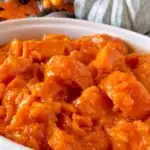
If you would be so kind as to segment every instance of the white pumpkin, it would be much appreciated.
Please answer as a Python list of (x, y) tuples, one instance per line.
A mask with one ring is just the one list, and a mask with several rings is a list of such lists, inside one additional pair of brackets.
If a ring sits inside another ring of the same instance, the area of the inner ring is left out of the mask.
[(150, 31), (150, 0), (75, 0), (74, 2), (75, 14), (77, 18), (81, 19), (85, 19), (96, 22), (101, 23), (109, 24), (112, 25), (125, 28), (139, 32), (143, 34), (149, 33)]

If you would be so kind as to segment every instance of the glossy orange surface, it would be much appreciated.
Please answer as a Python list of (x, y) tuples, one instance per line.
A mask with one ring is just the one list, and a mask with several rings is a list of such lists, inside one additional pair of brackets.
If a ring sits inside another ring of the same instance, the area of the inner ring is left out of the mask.
[(97, 35), (82, 37), (78, 39), (74, 40), (64, 35), (49, 34), (44, 36), (42, 40), (33, 40), (23, 41), (16, 39), (7, 45), (0, 46), (0, 134), (18, 143), (37, 150), (148, 150), (150, 147), (150, 73), (150, 54), (137, 54), (135, 53), (129, 54), (130, 49), (125, 42), (120, 39), (112, 37), (108, 35)]

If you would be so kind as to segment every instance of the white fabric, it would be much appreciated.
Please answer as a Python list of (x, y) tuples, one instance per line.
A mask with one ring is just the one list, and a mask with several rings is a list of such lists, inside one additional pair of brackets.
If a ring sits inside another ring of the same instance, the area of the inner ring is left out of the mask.
[(121, 27), (138, 32), (144, 34), (149, 34), (150, 30), (150, 0), (75, 0), (74, 2), (75, 10), (75, 14), (77, 18), (90, 20), (95, 22), (108, 24), (116, 26)]

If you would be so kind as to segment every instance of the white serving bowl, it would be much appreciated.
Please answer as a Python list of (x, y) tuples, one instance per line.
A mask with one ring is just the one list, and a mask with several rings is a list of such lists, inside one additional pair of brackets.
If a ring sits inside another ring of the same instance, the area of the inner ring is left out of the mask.
[[(77, 38), (84, 35), (88, 35), (100, 33), (104, 33), (121, 38), (122, 39), (131, 45), (135, 48), (137, 52), (150, 52), (150, 38), (133, 32), (127, 30), (114, 27), (108, 25), (92, 23), (92, 22), (77, 20), (73, 19), (57, 18), (33, 18), (31, 19), (24, 19), (7, 21), (0, 23), (0, 44), (4, 44), (10, 42), (12, 39), (17, 38), (25, 40), (26, 39), (31, 39), (35, 38), (36, 39), (40, 39), (44, 33), (45, 34), (52, 33), (65, 34), (73, 38)], [(0, 135), (0, 150), (29, 150), (28, 148), (24, 147), (4, 138)]]

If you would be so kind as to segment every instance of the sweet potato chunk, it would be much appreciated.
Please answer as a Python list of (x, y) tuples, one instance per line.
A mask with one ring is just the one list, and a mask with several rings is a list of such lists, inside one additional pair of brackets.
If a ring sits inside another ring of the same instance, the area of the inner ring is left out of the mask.
[(23, 43), (22, 41), (15, 39), (11, 42), (9, 50), (11, 55), (16, 55), (14, 56), (18, 57), (22, 55)]
[(18, 58), (14, 56), (9, 56), (3, 63), (0, 67), (0, 81), (8, 81), (10, 77), (11, 78), (14, 77), (19, 74), (27, 72), (31, 67), (32, 61), (30, 59)]
[(25, 87), (26, 86), (26, 82), (22, 76), (17, 75), (8, 85), (7, 87), (7, 91), (9, 89), (17, 88), (21, 88), (20, 89)]
[(105, 114), (109, 111), (110, 108), (111, 110), (111, 104), (107, 96), (95, 86), (93, 86), (83, 91), (82, 95), (75, 101), (74, 100), (74, 104), (77, 110), (83, 115), (84, 115), (96, 118)]
[(55, 76), (61, 77), (66, 83), (72, 81), (70, 82), (74, 82), (78, 85), (83, 89), (84, 89), (92, 85), (93, 85), (93, 79), (91, 74), (87, 67), (83, 64), (77, 60), (72, 58), (68, 56), (54, 56), (48, 61), (45, 72), (45, 80), (48, 80), (50, 77)]
[(78, 46), (79, 44), (78, 49), (79, 47), (80, 51), (83, 51), (84, 49), (97, 48), (100, 50), (104, 48), (106, 45), (110, 45), (108, 46), (113, 48), (113, 49), (118, 51), (123, 54), (127, 54), (128, 52), (128, 47), (123, 40), (119, 39), (120, 38), (115, 38), (105, 34), (95, 34), (97, 35), (87, 36), (81, 37), (77, 42)]
[(44, 99), (42, 100), (50, 100), (50, 99), (54, 101), (59, 101), (59, 100), (61, 101), (66, 100), (67, 96), (66, 90), (65, 86), (62, 85), (57, 82), (53, 79), (49, 79), (51, 80), (47, 81), (31, 85), (30, 88), (30, 89), (32, 93), (33, 94), (37, 96), (41, 96), (40, 97)]
[(53, 133), (51, 138), (50, 138), (48, 142), (50, 146), (51, 146), (53, 150), (75, 150), (79, 149), (77, 150), (82, 150), (80, 145), (75, 139), (73, 136), (68, 134), (64, 131), (57, 128), (56, 128)]
[(147, 125), (140, 121), (136, 121), (132, 122), (121, 122), (110, 130), (109, 133), (109, 134), (111, 141), (113, 150), (145, 150), (149, 149), (150, 145), (150, 142), (149, 129)]
[(150, 55), (148, 54), (129, 54), (131, 55), (127, 56), (127, 64), (132, 68), (134, 73), (137, 78), (148, 90), (150, 93)]
[(95, 79), (97, 83), (100, 83), (101, 80), (109, 74), (114, 71), (120, 71), (127, 72), (132, 74), (132, 73), (129, 67), (126, 65), (125, 60), (125, 56), (114, 48), (109, 45), (106, 45), (97, 55), (96, 59), (93, 62), (93, 64), (97, 70), (97, 74)]
[(23, 48), (22, 57), (26, 58), (31, 57), (31, 58), (40, 60), (42, 59), (49, 58), (56, 55), (68, 55), (69, 52), (72, 51), (73, 48), (70, 40), (68, 39), (57, 39), (53, 38), (53, 39), (46, 38), (45, 40), (41, 41), (29, 40), (31, 41), (24, 41), (23, 44)]
[(48, 40), (46, 39), (53, 40), (55, 39), (56, 40), (66, 40), (64, 39), (69, 40), (69, 37), (65, 35), (61, 34), (47, 34), (43, 36), (43, 40)]
[(71, 135), (67, 134), (68, 133), (64, 131), (57, 128), (55, 129), (53, 134), (51, 138), (49, 140), (49, 145), (55, 150), (84, 150), (82, 149), (87, 150), (95, 149), (100, 150), (105, 150), (109, 148), (109, 144), (108, 139), (103, 130), (101, 130), (103, 129), (98, 127), (92, 132), (87, 133), (87, 135), (81, 138)]
[(117, 111), (121, 111), (125, 117), (127, 117), (133, 119), (141, 119), (147, 115), (149, 112), (150, 114), (150, 96), (148, 92), (145, 88), (134, 76), (124, 73), (117, 71), (115, 71), (102, 81), (100, 85), (101, 89), (111, 98), (114, 104), (114, 110)]

